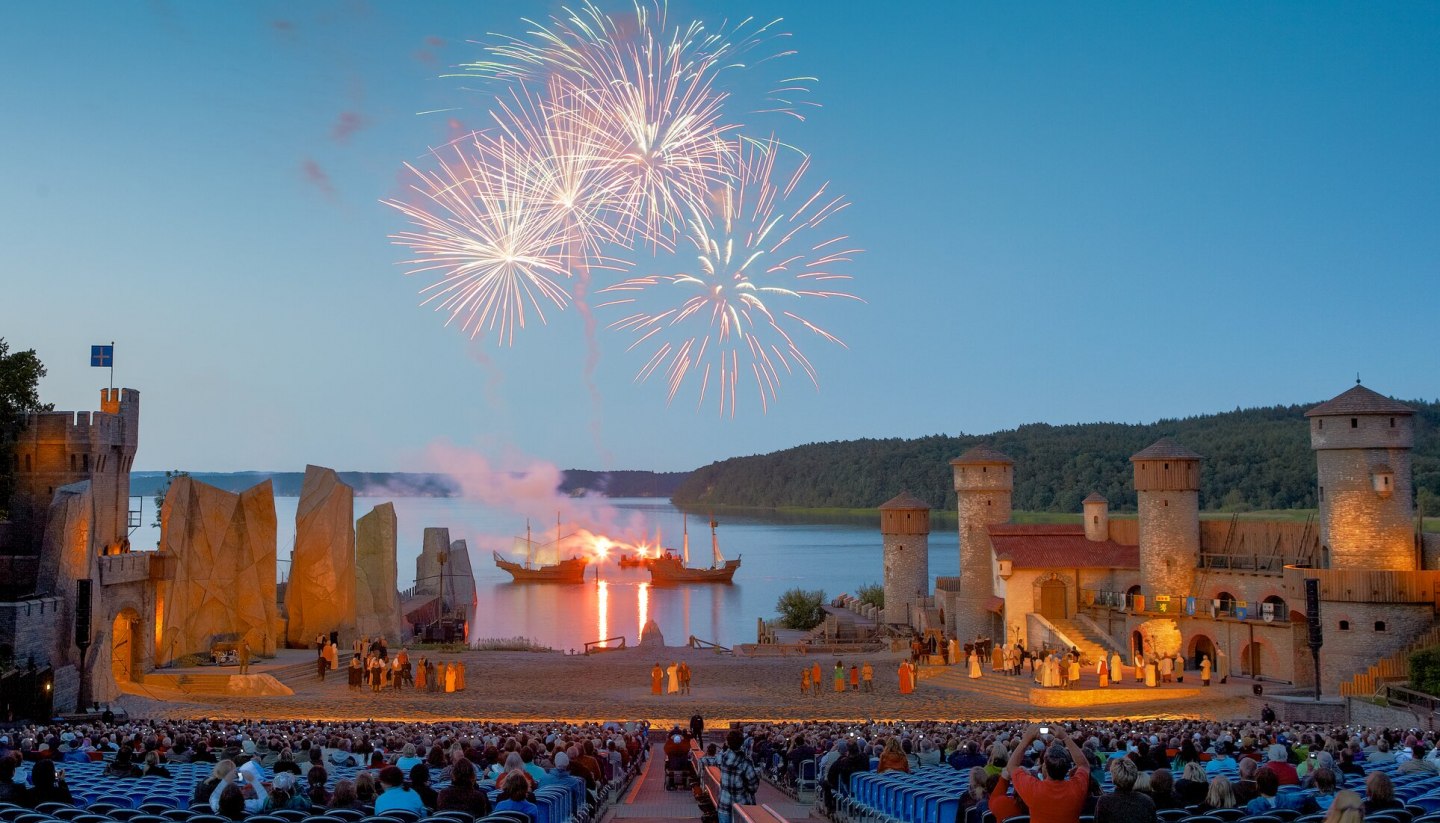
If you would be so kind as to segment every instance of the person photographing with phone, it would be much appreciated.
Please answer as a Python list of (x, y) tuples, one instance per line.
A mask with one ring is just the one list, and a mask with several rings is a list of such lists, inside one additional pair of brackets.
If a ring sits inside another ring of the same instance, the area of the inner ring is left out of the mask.
[[(1026, 730), (1006, 765), (1009, 781), (1030, 811), (1031, 823), (1077, 823), (1083, 811), (1088, 792), (1090, 771), (1083, 751), (1063, 726), (1050, 727), (1031, 724)], [(1040, 779), (1023, 769), (1024, 754), (1038, 738), (1048, 743), (1039, 761)]]

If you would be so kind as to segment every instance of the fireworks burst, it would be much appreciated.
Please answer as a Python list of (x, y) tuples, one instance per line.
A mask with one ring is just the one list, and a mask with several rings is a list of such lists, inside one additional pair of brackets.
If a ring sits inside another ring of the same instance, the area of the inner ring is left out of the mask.
[[(840, 271), (856, 252), (843, 236), (820, 237), (823, 223), (849, 204), (822, 184), (807, 196), (795, 196), (810, 163), (804, 153), (788, 172), (775, 166), (784, 144), (748, 138), (729, 110), (736, 106), (720, 79), (793, 54), (773, 46), (788, 35), (751, 18), (710, 30), (699, 22), (671, 24), (664, 0), (636, 0), (633, 15), (609, 15), (588, 0), (576, 10), (565, 9), (518, 37), (506, 37), (487, 49), (488, 59), (463, 66), (465, 74), (505, 85), (490, 111), (492, 126), (435, 152), (438, 171), (414, 169), (415, 202), (385, 201), (408, 217), (414, 228), (391, 237), (413, 252), (410, 274), (440, 274), (421, 294), (473, 337), (492, 331), (507, 346), (532, 316), (544, 323), (546, 309), (576, 303), (585, 319), (588, 342), (594, 325), (585, 299), (593, 271), (622, 271), (631, 265), (620, 257), (694, 247), (697, 265), (678, 274), (635, 277), (601, 290), (615, 298), (602, 305), (631, 311), (610, 328), (635, 334), (631, 349), (654, 347), (637, 380), (664, 372), (671, 402), (692, 377), (698, 385), (698, 405), (714, 390), (722, 414), (736, 415), (741, 386), (753, 381), (763, 410), (777, 397), (782, 378), (799, 370), (818, 385), (816, 370), (796, 341), (805, 332), (843, 346), (838, 338), (793, 310), (805, 298), (859, 298), (833, 288), (851, 277)], [(801, 120), (811, 78), (788, 78), (772, 85), (751, 114), (786, 114)], [(591, 342), (590, 367), (599, 355)]]
[[(668, 245), (678, 222), (725, 176), (733, 136), (740, 125), (725, 121), (723, 110), (729, 96), (716, 82), (728, 70), (740, 68), (766, 44), (787, 34), (773, 30), (779, 20), (757, 26), (752, 18), (710, 33), (700, 22), (670, 25), (665, 4), (636, 1), (633, 18), (610, 16), (588, 0), (578, 11), (568, 9), (545, 22), (525, 21), (535, 27), (528, 38), (508, 38), (489, 50), (494, 59), (466, 65), (469, 74), (533, 85), (544, 82), (564, 84), (585, 113), (578, 120), (592, 155), (604, 158), (620, 183), (616, 207), (622, 235), (642, 235), (653, 245)], [(813, 78), (787, 78), (766, 96), (763, 111), (796, 115)], [(782, 51), (757, 57), (757, 64), (793, 54)]]
[[(746, 142), (736, 147), (737, 167), (735, 181), (720, 188), (711, 202), (691, 212), (685, 239), (697, 254), (695, 269), (675, 274), (631, 278), (601, 291), (622, 295), (600, 307), (624, 306), (635, 310), (610, 326), (637, 335), (630, 349), (654, 345), (653, 353), (636, 375), (641, 383), (663, 370), (671, 402), (689, 378), (698, 380), (698, 406), (714, 384), (721, 414), (735, 415), (741, 381), (753, 379), (763, 411), (777, 396), (782, 378), (798, 369), (818, 385), (816, 369), (795, 340), (801, 330), (843, 346), (839, 339), (787, 307), (804, 298), (859, 298), (833, 287), (852, 278), (839, 270), (860, 250), (849, 247), (845, 236), (828, 236), (821, 230), (825, 221), (849, 205), (842, 197), (827, 194), (828, 183), (804, 197), (795, 196), (810, 162), (804, 156), (789, 176), (777, 183), (776, 161), (781, 149), (774, 141), (763, 143)], [(654, 293), (669, 304), (665, 309), (644, 310), (641, 293)]]
[(440, 281), (421, 289), (427, 303), (448, 314), (447, 325), (458, 320), (472, 338), (493, 329), (502, 343), (512, 344), (516, 330), (524, 328), (530, 310), (544, 323), (544, 301), (563, 309), (570, 297), (556, 279), (566, 277), (563, 228), (557, 212), (538, 200), (533, 188), (523, 176), (513, 172), (524, 153), (499, 141), (475, 142), (471, 153), (455, 148), (453, 159), (442, 158), (440, 171), (425, 172), (406, 165), (419, 181), (411, 188), (421, 196), (418, 205), (393, 199), (385, 202), (405, 214), (421, 230), (396, 233), (391, 239), (416, 253), (410, 275), (441, 271)]

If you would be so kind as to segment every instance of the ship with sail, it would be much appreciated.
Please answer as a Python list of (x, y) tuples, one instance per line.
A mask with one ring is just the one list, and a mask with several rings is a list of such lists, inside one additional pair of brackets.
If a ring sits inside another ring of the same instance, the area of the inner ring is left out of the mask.
[[(516, 583), (583, 583), (589, 559), (583, 555), (561, 559), (561, 544), (568, 536), (561, 537), (561, 527), (557, 517), (556, 539), (546, 544), (539, 544), (532, 538), (529, 521), (525, 537), (515, 537), (515, 548), (524, 559), (521, 563), (510, 561), (497, 552), (492, 552), (496, 566), (510, 574)], [(550, 563), (545, 563), (544, 559), (552, 559)]]
[(716, 530), (718, 524), (712, 517), (710, 523), (712, 538), (712, 565), (708, 568), (698, 568), (689, 566), (688, 520), (685, 525), (682, 555), (678, 556), (669, 550), (648, 560), (646, 565), (650, 572), (652, 585), (668, 585), (690, 583), (732, 583), (734, 575), (741, 565), (741, 557), (731, 560), (724, 559), (719, 548)]

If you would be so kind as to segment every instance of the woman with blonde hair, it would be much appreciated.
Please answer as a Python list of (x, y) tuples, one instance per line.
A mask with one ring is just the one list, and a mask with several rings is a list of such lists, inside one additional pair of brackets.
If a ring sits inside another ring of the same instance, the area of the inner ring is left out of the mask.
[(1394, 809), (1400, 809), (1404, 807), (1403, 803), (1396, 799), (1394, 792), (1394, 786), (1388, 775), (1379, 770), (1372, 770), (1366, 776), (1366, 799), (1364, 803), (1364, 810), (1367, 814)]
[(1228, 809), (1237, 807), (1236, 800), (1231, 782), (1223, 775), (1218, 775), (1211, 779), (1206, 797), (1200, 805), (1201, 813), (1217, 809)]
[(1358, 794), (1350, 790), (1344, 790), (1337, 793), (1324, 819), (1324, 823), (1363, 823), (1365, 813), (1364, 806)]
[(1174, 793), (1182, 806), (1198, 805), (1203, 802), (1209, 789), (1209, 784), (1204, 767), (1197, 759), (1184, 763), (1182, 776), (1174, 785)]

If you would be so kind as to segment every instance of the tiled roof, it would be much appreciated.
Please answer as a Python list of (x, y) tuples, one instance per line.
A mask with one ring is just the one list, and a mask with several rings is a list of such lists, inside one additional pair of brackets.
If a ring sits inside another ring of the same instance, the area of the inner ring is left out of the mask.
[(981, 443), (964, 452), (961, 456), (950, 461), (951, 465), (972, 464), (1001, 464), (1010, 465), (1014, 463), (1013, 459), (990, 446)]
[(1014, 568), (1094, 568), (1139, 569), (1139, 546), (1123, 546), (1110, 541), (1091, 541), (1086, 538), (1083, 525), (1056, 524), (1039, 525), (995, 524), (987, 528), (997, 558), (1010, 560)]
[(1200, 455), (1185, 447), (1168, 437), (1163, 437), (1151, 445), (1130, 457), (1131, 461), (1163, 459), (1180, 460), (1199, 460), (1203, 459)]
[(1364, 415), (1368, 414), (1387, 415), (1413, 415), (1415, 409), (1358, 384), (1330, 400), (1312, 408), (1306, 412), (1306, 417), (1329, 415)]
[(1108, 499), (1097, 492), (1091, 492), (1082, 502), (1082, 504), (1089, 503), (1108, 503)]
[(931, 507), (926, 503), (919, 499), (906, 490), (880, 506), (880, 510), (904, 510), (911, 509), (928, 511)]

